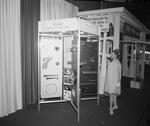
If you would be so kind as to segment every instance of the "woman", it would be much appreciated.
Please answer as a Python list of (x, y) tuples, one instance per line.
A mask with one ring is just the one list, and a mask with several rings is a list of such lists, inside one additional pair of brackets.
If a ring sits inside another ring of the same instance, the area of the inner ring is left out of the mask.
[(122, 67), (120, 62), (119, 59), (119, 50), (117, 49), (113, 51), (110, 57), (111, 58), (109, 64), (108, 62), (108, 67), (106, 76), (105, 91), (106, 92), (109, 94), (109, 103), (110, 105), (109, 108), (111, 116), (113, 114), (113, 110), (117, 109), (118, 108), (117, 101), (117, 96), (121, 94), (121, 84), (120, 86), (121, 78), (121, 67)]

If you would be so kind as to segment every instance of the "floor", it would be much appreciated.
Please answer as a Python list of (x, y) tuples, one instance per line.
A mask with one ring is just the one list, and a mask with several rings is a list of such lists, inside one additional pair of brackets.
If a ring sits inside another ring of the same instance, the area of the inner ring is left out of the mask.
[(81, 101), (80, 106), (80, 122), (77, 121), (77, 114), (70, 103), (70, 102), (53, 103), (45, 104), (41, 104), (40, 111), (38, 111), (38, 109), (37, 104), (32, 104), (18, 111), (0, 119), (0, 126), (148, 126), (148, 125), (150, 118), (149, 114), (150, 112), (150, 87), (149, 80), (145, 80), (142, 88), (138, 89), (130, 88), (130, 79), (126, 78), (125, 78), (123, 79), (122, 80), (122, 92), (121, 96), (118, 97), (118, 103), (119, 109), (115, 110), (113, 115), (110, 115), (108, 110), (109, 106), (108, 97), (106, 96), (100, 96), (100, 98), (99, 107), (97, 104), (97, 100), (91, 100)]

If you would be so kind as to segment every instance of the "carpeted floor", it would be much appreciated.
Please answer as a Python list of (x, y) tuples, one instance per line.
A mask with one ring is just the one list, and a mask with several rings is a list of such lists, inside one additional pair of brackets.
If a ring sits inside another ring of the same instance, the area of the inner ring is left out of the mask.
[(39, 112), (38, 109), (37, 104), (34, 104), (27, 106), (21, 110), (18, 110), (18, 111), (0, 119), (0, 126), (148, 126), (148, 121), (150, 118), (149, 113), (150, 113), (149, 109), (150, 97), (150, 86), (149, 81), (144, 81), (144, 86), (140, 89), (136, 89), (130, 88), (129, 81), (131, 81), (126, 78), (122, 79), (122, 93), (120, 97), (118, 99), (118, 104), (119, 108), (118, 109), (114, 111), (114, 115), (110, 115), (108, 110), (109, 106), (108, 97), (104, 96), (100, 96), (100, 103), (98, 107), (97, 102), (97, 100), (93, 100), (81, 101), (80, 117), (80, 121), (78, 124), (77, 118), (77, 114), (70, 103), (68, 102), (55, 103), (41, 104), (41, 109)]

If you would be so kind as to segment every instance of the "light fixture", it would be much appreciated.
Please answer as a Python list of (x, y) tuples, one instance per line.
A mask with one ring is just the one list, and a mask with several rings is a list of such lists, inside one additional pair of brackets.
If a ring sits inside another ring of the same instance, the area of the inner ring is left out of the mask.
[(67, 31), (62, 31), (60, 32), (65, 33)]
[(60, 32), (58, 33), (61, 35), (64, 33)]
[(82, 31), (79, 33), (83, 35), (85, 33)]

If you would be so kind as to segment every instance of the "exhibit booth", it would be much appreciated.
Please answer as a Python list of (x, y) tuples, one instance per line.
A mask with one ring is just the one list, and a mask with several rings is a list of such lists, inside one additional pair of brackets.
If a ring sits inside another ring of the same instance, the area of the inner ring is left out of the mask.
[(99, 77), (98, 69), (99, 59), (98, 54), (99, 56), (99, 49), (100, 31), (100, 27), (83, 19), (79, 18), (69, 18), (67, 19), (62, 19), (43, 21), (39, 21), (38, 26), (38, 110), (40, 110), (40, 105), (43, 103), (64, 102), (69, 101), (77, 113), (78, 119), (78, 123), (80, 116), (80, 100), (96, 99), (99, 100), (98, 89)]
[[(107, 64), (107, 60), (110, 56), (112, 50), (116, 49), (120, 49), (120, 60), (122, 64), (122, 76), (126, 77), (131, 78), (131, 82), (130, 83), (131, 87), (135, 87), (135, 88), (141, 85), (142, 85), (142, 81), (144, 78), (144, 72), (145, 52), (145, 46), (150, 43), (144, 41), (146, 41), (146, 34), (150, 34), (150, 31), (133, 15), (126, 9), (123, 7), (119, 7), (115, 8), (111, 8), (98, 10), (86, 11), (82, 11), (77, 13), (77, 16), (81, 18), (81, 17), (90, 22), (94, 24), (96, 24), (100, 26), (101, 30), (101, 38), (100, 42), (101, 46), (100, 51), (100, 59), (99, 70), (99, 79), (100, 77), (99, 84), (99, 94), (105, 94), (104, 90), (105, 82), (106, 70)], [(137, 81), (141, 81), (138, 84)]]
[(107, 68), (107, 61), (110, 57), (111, 52), (115, 49), (120, 49), (120, 53), (121, 55), (120, 60), (122, 64), (122, 76), (131, 78), (130, 87), (139, 89), (142, 87), (144, 76), (145, 50), (145, 46), (149, 44), (149, 42), (145, 42), (146, 36), (150, 31), (137, 19), (127, 10), (123, 6), (118, 8), (114, 8), (79, 12), (77, 14), (77, 18), (60, 19), (54, 20), (43, 21), (39, 21), (38, 26), (38, 110), (40, 110), (40, 105), (43, 103), (64, 102), (69, 101), (77, 113), (78, 119), (78, 123), (80, 119), (80, 104), (81, 100), (85, 100), (96, 99), (99, 106), (99, 96), (105, 94), (104, 90), (105, 84), (105, 80)]

